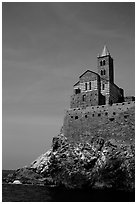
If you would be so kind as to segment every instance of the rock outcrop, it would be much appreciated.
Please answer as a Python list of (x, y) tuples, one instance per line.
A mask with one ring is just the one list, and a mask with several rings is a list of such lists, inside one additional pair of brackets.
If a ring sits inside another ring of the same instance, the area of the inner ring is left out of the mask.
[(11, 182), (16, 179), (20, 180), (22, 183), (45, 184), (53, 184), (59, 186), (64, 186), (68, 188), (81, 188), (85, 187), (96, 188), (111, 188), (132, 191), (134, 190), (134, 180), (135, 182), (134, 173), (134, 153), (134, 145), (126, 143), (121, 144), (117, 140), (113, 138), (105, 141), (101, 136), (95, 139), (92, 139), (90, 143), (78, 143), (74, 144), (68, 143), (67, 139), (62, 133), (56, 137), (53, 138), (52, 149), (42, 155), (29, 166), (16, 170), (13, 174), (8, 176), (7, 181)]
[[(28, 166), (18, 169), (12, 174), (8, 175), (8, 177), (4, 181), (13, 183), (14, 180), (19, 180), (23, 184), (40, 184), (49, 185), (64, 186), (68, 188), (83, 188), (83, 187), (104, 189), (105, 188), (117, 189), (129, 191), (134, 191), (135, 173), (135, 165), (134, 126), (135, 128), (134, 110), (132, 107), (128, 112), (124, 112), (122, 116), (120, 115), (114, 119), (116, 121), (111, 121), (101, 125), (92, 132), (88, 133), (88, 141), (83, 135), (81, 140), (78, 140), (67, 137), (67, 139), (63, 133), (63, 128), (58, 136), (53, 138), (52, 146), (50, 150), (43, 154), (37, 159)], [(123, 117), (126, 113), (130, 117)], [(81, 138), (81, 135), (78, 136)]]

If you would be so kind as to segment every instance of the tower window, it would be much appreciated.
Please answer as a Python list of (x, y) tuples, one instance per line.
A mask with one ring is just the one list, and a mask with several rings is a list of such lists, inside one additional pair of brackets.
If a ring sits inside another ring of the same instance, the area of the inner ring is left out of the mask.
[(101, 75), (105, 75), (106, 74), (106, 70), (101, 70)]
[(89, 90), (91, 90), (91, 82), (89, 82)]
[(104, 59), (103, 61), (103, 65), (107, 64), (106, 63)]
[(101, 70), (101, 75), (103, 75), (103, 70)]
[(87, 90), (87, 83), (85, 83), (85, 90)]

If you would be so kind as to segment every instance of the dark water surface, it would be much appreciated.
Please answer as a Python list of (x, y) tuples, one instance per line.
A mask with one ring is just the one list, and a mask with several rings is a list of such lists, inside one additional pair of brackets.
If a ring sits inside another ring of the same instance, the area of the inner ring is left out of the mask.
[(43, 186), (25, 185), (21, 185), (3, 184), (2, 187), (2, 201), (5, 202), (56, 202), (134, 202), (135, 200), (135, 195), (133, 192), (129, 193), (121, 191), (103, 190), (92, 190), (92, 191), (88, 189), (82, 190), (68, 190), (64, 188), (50, 187)]

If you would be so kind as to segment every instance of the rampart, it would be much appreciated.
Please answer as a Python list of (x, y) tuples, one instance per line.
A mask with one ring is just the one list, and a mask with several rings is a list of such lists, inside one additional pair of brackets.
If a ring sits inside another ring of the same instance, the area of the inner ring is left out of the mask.
[[(126, 120), (129, 120), (130, 110), (134, 109), (135, 105), (135, 101), (132, 101), (128, 102), (118, 103), (111, 105), (93, 106), (87, 107), (84, 109), (80, 108), (76, 108), (67, 110), (65, 115), (63, 127), (63, 131), (66, 137), (72, 140), (79, 141), (89, 139), (90, 136), (91, 138), (91, 135), (97, 135), (102, 134), (101, 131), (102, 131), (107, 135), (110, 131), (111, 133), (111, 127), (112, 129), (114, 128), (110, 126), (116, 125), (117, 129), (117, 130), (120, 128), (121, 124), (122, 123), (118, 121), (123, 121), (122, 124), (125, 124)], [(118, 132), (119, 131), (115, 131), (114, 130), (114, 134), (118, 135)], [(131, 120), (132, 118), (133, 120), (134, 111), (133, 112)], [(105, 128), (105, 124), (106, 126), (109, 124), (108, 128)], [(102, 130), (100, 129), (103, 128)]]

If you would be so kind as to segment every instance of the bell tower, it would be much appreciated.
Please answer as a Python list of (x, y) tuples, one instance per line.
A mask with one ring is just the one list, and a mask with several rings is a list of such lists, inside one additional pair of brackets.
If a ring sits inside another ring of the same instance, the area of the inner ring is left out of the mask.
[(106, 44), (103, 49), (102, 54), (97, 57), (98, 65), (98, 73), (103, 80), (106, 81), (113, 83), (114, 83), (114, 79), (113, 66), (113, 59), (110, 54), (108, 50)]

